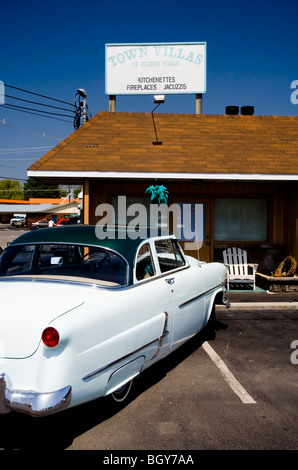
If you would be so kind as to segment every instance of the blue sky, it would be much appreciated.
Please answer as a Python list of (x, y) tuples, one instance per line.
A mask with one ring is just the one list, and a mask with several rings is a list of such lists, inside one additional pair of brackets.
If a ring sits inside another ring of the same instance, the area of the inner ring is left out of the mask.
[[(84, 2), (75, 0), (11, 0), (0, 6), (0, 33), (1, 47), (0, 78), (5, 84), (72, 103), (78, 88), (87, 90), (89, 111), (94, 115), (100, 111), (109, 111), (109, 102), (105, 92), (105, 43), (118, 43), (207, 42), (207, 91), (203, 98), (203, 114), (224, 114), (226, 105), (254, 105), (256, 115), (277, 115), (298, 116), (298, 106), (291, 103), (291, 83), (298, 78), (298, 0), (202, 1), (198, 0), (126, 1), (115, 0), (106, 2), (92, 0)], [(5, 108), (0, 105), (0, 180), (4, 177), (19, 179), (22, 183), (27, 177), (26, 169), (50, 148), (73, 132), (73, 124), (69, 119), (63, 120), (51, 119)], [(169, 95), (158, 111), (166, 113), (195, 113), (195, 95)], [(118, 96), (117, 101), (117, 111), (151, 112), (153, 108), (153, 96)], [(65, 105), (50, 101), (6, 87), (6, 95), (63, 107)], [(38, 106), (7, 98), (5, 102), (38, 109)]]

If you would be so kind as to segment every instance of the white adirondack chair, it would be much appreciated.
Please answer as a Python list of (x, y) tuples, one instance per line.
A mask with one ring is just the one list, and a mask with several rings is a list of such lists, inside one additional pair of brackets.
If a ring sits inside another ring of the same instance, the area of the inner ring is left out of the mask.
[(227, 269), (227, 288), (229, 291), (229, 285), (232, 283), (236, 283), (240, 284), (244, 283), (249, 284), (253, 284), (253, 290), (255, 290), (255, 275), (259, 264), (247, 264), (247, 252), (239, 248), (233, 248), (229, 248), (223, 252), (224, 263)]

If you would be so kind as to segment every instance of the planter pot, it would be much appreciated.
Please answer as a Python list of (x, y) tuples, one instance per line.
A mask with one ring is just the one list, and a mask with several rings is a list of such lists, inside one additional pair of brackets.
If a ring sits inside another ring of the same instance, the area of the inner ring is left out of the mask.
[(268, 276), (260, 273), (256, 273), (256, 285), (261, 288), (270, 292), (298, 292), (298, 276), (288, 277), (278, 277)]

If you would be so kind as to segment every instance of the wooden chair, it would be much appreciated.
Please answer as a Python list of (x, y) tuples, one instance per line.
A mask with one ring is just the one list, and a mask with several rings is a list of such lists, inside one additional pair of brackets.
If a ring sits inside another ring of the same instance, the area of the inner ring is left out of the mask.
[(229, 291), (229, 285), (232, 283), (236, 283), (240, 284), (244, 283), (249, 284), (253, 284), (253, 290), (255, 290), (255, 275), (259, 264), (247, 264), (247, 252), (239, 248), (233, 248), (229, 248), (223, 252), (224, 263), (227, 269), (227, 288)]

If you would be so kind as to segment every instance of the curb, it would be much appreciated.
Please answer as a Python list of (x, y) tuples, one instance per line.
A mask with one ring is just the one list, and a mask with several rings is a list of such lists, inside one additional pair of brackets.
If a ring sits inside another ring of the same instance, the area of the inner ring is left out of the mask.
[[(298, 302), (231, 302), (229, 310), (289, 310), (296, 309), (298, 314)], [(226, 305), (216, 305), (216, 310), (227, 310)]]

